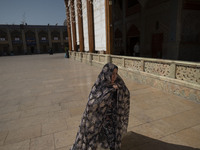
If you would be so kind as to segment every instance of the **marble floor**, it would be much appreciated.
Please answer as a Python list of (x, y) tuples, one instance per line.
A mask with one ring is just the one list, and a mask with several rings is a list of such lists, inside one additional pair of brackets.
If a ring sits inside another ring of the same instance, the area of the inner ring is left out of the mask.
[[(92, 66), (69, 59), (64, 58), (64, 54), (63, 54), (46, 55), (48, 54), (40, 55), (14, 56), (10, 57), (0, 57), (0, 150), (68, 150), (73, 143), (77, 132), (81, 117), (87, 102), (88, 95), (101, 69), (96, 67)], [(195, 103), (177, 96), (171, 95), (149, 86), (136, 83), (128, 79), (123, 78), (131, 94), (131, 101), (128, 133), (123, 139), (122, 146), (122, 150), (187, 150), (200, 149), (200, 104)]]

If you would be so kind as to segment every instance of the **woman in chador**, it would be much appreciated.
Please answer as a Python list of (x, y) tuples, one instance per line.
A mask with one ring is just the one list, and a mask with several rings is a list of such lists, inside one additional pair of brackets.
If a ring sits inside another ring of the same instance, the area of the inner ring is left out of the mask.
[(121, 143), (123, 135), (127, 132), (128, 121), (129, 117), (130, 97), (130, 93), (121, 77), (118, 74), (118, 67), (111, 63), (105, 64), (90, 92), (87, 105), (83, 115), (75, 141), (70, 150), (96, 150), (100, 149), (117, 150), (121, 150)]

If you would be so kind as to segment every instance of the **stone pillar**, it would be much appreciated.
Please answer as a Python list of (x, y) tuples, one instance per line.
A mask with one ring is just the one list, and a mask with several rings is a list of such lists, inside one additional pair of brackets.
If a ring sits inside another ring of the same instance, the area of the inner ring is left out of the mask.
[(67, 23), (67, 27), (68, 37), (69, 51), (72, 51), (72, 44), (71, 31), (71, 24), (70, 13), (68, 4), (68, 0), (65, 0), (66, 9)]
[(87, 11), (88, 27), (88, 32), (89, 48), (89, 52), (92, 53), (94, 52), (95, 48), (94, 43), (95, 45), (94, 40), (94, 23), (93, 8), (93, 0), (87, 0)]
[(13, 51), (12, 39), (10, 34), (10, 30), (8, 28), (7, 31), (8, 38), (9, 48), (9, 52)]
[(82, 61), (83, 57), (83, 52), (80, 52), (80, 60), (82, 63), (83, 59)]
[(74, 51), (77, 51), (77, 45), (76, 30), (76, 21), (75, 16), (76, 18), (75, 14), (74, 1), (75, 0), (71, 0), (71, 6), (70, 4), (71, 8), (71, 16), (72, 28), (73, 38), (72, 36), (73, 40), (73, 45)]
[(143, 60), (141, 60), (141, 71), (145, 72), (145, 61)]
[(82, 12), (82, 0), (77, 0), (77, 12), (78, 16), (77, 14), (78, 18), (78, 22), (79, 36), (80, 50), (80, 52), (84, 52), (84, 42), (83, 31), (83, 27)]
[(175, 79), (176, 75), (176, 64), (175, 63), (171, 63), (170, 66), (170, 72), (169, 77)]
[(26, 31), (22, 30), (22, 35), (23, 45), (24, 53), (27, 54), (27, 46), (26, 41), (25, 32)]
[(111, 61), (111, 56), (108, 54), (107, 54), (105, 59), (105, 63), (110, 63)]
[(48, 29), (48, 36), (49, 44), (49, 48), (52, 48), (52, 42), (51, 35), (51, 31), (52, 30)]
[(35, 32), (36, 40), (37, 49), (37, 53), (40, 53), (40, 43), (38, 34), (38, 30), (36, 28)]
[(89, 58), (89, 64), (92, 65), (92, 54), (90, 53), (88, 54)]

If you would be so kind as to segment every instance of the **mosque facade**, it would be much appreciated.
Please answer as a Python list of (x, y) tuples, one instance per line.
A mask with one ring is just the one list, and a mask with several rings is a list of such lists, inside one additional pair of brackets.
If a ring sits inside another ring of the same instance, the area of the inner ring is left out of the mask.
[(48, 53), (48, 52), (51, 48), (55, 53), (64, 52), (64, 48), (69, 46), (68, 45), (67, 27), (66, 26), (50, 25), (32, 25), (22, 24), (20, 25), (0, 25), (0, 56), (4, 55), (4, 56), (9, 55), (13, 55), (34, 54), (39, 54)]
[(67, 26), (69, 42), (69, 49), (74, 51), (98, 53), (103, 53), (119, 55), (133, 56), (135, 43), (139, 43), (140, 57), (167, 59), (193, 61), (200, 61), (200, 0), (65, 0), (67, 21)]

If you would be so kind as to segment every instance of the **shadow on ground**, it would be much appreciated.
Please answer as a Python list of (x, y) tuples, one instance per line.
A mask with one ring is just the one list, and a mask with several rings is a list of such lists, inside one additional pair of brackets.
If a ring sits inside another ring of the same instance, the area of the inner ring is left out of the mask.
[(132, 132), (128, 132), (125, 136), (122, 141), (122, 150), (200, 150), (195, 148), (184, 146), (174, 144), (166, 143), (162, 141), (156, 140), (158, 139), (153, 139), (139, 134)]

